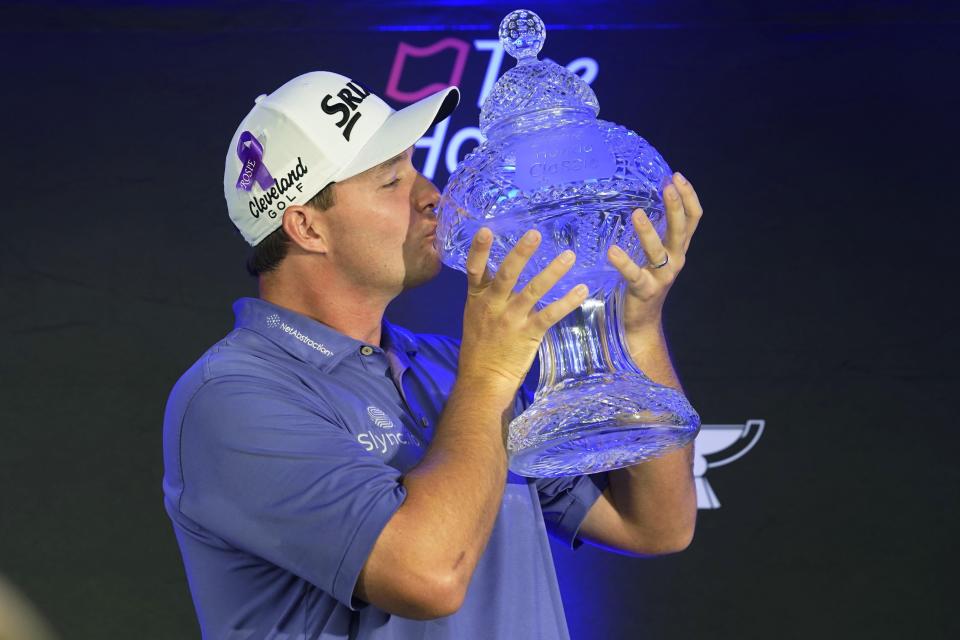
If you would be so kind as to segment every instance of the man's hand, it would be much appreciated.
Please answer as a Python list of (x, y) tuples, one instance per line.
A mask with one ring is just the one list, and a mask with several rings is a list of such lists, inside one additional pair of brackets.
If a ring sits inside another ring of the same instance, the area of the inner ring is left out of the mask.
[(488, 228), (482, 227), (474, 236), (466, 262), (468, 293), (464, 314), (463, 331), (459, 364), (458, 379), (479, 379), (501, 385), (513, 395), (523, 381), (537, 353), (546, 331), (553, 325), (582, 304), (587, 294), (587, 288), (574, 287), (560, 299), (535, 313), (534, 306), (573, 266), (575, 254), (568, 250), (560, 254), (519, 292), (513, 291), (521, 272), (541, 242), (540, 232), (530, 229), (504, 259), (497, 270), (496, 277), (491, 277), (487, 266), (493, 235)]
[[(632, 221), (649, 264), (642, 269), (619, 247), (613, 244), (608, 252), (608, 259), (624, 277), (627, 290), (624, 297), (623, 320), (626, 335), (637, 334), (657, 330), (661, 322), (663, 305), (668, 291), (683, 267), (690, 241), (702, 215), (703, 211), (692, 184), (677, 171), (663, 190), (662, 197), (666, 207), (667, 229), (663, 242), (641, 208), (633, 212)], [(651, 266), (661, 264), (666, 259), (668, 263), (658, 269)]]

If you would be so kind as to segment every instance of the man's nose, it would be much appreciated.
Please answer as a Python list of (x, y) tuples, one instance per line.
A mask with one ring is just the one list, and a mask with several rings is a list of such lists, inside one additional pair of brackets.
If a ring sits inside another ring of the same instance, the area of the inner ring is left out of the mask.
[(418, 173), (417, 180), (417, 187), (414, 191), (415, 205), (418, 211), (423, 211), (429, 209), (432, 211), (438, 203), (440, 198), (440, 192), (433, 183), (424, 176)]

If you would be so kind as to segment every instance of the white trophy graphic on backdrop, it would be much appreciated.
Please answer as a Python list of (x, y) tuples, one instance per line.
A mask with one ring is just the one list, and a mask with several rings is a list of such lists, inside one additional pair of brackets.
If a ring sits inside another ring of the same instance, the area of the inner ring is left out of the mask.
[(699, 509), (716, 509), (720, 507), (720, 502), (713, 489), (705, 476), (707, 470), (734, 462), (751, 450), (763, 433), (765, 421), (761, 419), (752, 419), (743, 424), (703, 424), (695, 442), (694, 474)]

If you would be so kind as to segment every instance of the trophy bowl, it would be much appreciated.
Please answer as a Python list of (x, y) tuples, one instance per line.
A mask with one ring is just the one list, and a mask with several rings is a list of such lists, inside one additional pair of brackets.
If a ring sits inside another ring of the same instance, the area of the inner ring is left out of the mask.
[(647, 261), (630, 221), (633, 210), (642, 207), (662, 238), (667, 226), (659, 188), (669, 180), (672, 172), (651, 144), (626, 127), (598, 119), (599, 104), (593, 91), (579, 76), (552, 62), (536, 59), (547, 35), (543, 23), (535, 13), (521, 9), (508, 14), (500, 25), (500, 41), (518, 63), (498, 80), (481, 108), (480, 129), (485, 139), (461, 161), (446, 184), (438, 204), (437, 244), (444, 264), (464, 272), (472, 237), (484, 225), (494, 232), (488, 267), (492, 273), (528, 229), (537, 228), (543, 241), (517, 281), (517, 291), (566, 248), (577, 253), (576, 265), (537, 303), (540, 308), (562, 297), (575, 283), (586, 283), (590, 291), (584, 303), (548, 331), (539, 350), (540, 376), (533, 403), (509, 424), (508, 444), (511, 471), (524, 476), (549, 477), (594, 473), (626, 466), (660, 456), (693, 440), (699, 431), (700, 419), (681, 391), (654, 382), (639, 369), (629, 355), (620, 319), (624, 290), (619, 272), (605, 258), (609, 246), (617, 244), (639, 265)]

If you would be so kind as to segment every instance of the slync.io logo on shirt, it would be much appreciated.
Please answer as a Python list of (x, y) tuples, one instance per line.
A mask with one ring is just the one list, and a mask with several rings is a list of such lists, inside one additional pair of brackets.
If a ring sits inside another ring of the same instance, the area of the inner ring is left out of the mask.
[(315, 341), (284, 322), (280, 318), (278, 314), (272, 314), (266, 318), (266, 323), (269, 328), (279, 328), (296, 339), (327, 356), (333, 356), (334, 354), (322, 344)]
[(392, 429), (396, 426), (391, 419), (380, 409), (370, 405), (367, 409), (368, 415), (375, 425), (383, 429)]

